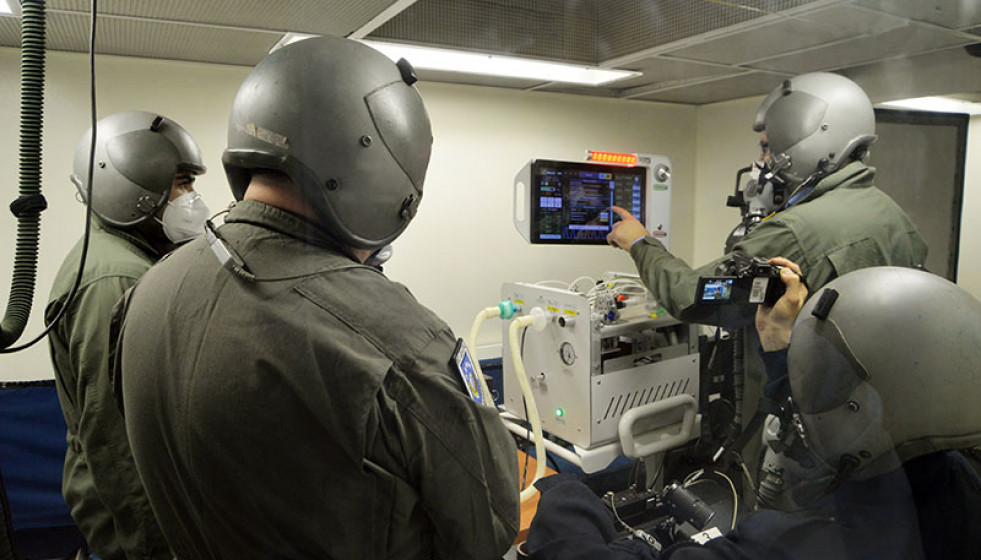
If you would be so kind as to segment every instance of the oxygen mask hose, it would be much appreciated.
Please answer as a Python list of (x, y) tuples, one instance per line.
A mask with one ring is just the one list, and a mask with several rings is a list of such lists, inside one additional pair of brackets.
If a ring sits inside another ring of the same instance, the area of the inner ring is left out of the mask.
[(467, 346), (474, 355), (474, 366), (484, 403), (492, 407), (494, 400), (487, 385), (478, 359), (476, 353), (478, 334), (483, 322), (487, 319), (497, 317), (504, 319), (511, 319), (515, 313), (515, 308), (510, 300), (501, 301), (496, 307), (489, 307), (482, 310), (475, 317), (467, 342)]
[(0, 325), (0, 348), (8, 348), (18, 339), (25, 329), (32, 306), (36, 277), (40, 231), (40, 212), (46, 208), (46, 203), (41, 193), (41, 167), (45, 57), (45, 8), (43, 0), (22, 0), (22, 66), (20, 158), (20, 195), (9, 207), (18, 220), (18, 224), (13, 275), (7, 309)]
[(520, 496), (521, 504), (530, 499), (537, 493), (534, 483), (544, 475), (546, 463), (546, 452), (540, 418), (521, 355), (519, 331), (523, 328), (532, 327), (538, 330), (545, 329), (549, 320), (548, 315), (540, 308), (535, 307), (530, 314), (522, 316), (513, 320), (509, 327), (509, 339), (515, 373), (525, 402), (528, 420), (531, 425), (535, 445), (536, 461), (536, 470), (533, 478), (526, 488), (521, 491)]

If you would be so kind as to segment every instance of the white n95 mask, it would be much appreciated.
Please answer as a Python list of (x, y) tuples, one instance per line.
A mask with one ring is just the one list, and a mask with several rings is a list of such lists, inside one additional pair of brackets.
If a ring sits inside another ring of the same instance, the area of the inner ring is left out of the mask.
[(158, 220), (162, 225), (164, 233), (168, 239), (174, 243), (181, 243), (199, 237), (204, 231), (204, 225), (210, 214), (210, 210), (199, 193), (192, 191), (179, 196), (172, 201), (168, 202), (164, 210), (162, 218)]

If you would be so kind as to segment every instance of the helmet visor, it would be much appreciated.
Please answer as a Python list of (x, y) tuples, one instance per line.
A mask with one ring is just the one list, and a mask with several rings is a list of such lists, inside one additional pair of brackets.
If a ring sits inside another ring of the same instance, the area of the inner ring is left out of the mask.
[(819, 130), (822, 125), (829, 105), (823, 100), (813, 95), (804, 92), (794, 91), (774, 101), (765, 116), (765, 127), (772, 154), (782, 154)]

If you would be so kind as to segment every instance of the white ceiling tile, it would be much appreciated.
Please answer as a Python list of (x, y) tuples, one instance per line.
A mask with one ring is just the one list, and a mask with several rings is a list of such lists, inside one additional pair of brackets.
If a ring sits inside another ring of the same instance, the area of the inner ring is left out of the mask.
[[(98, 20), (96, 40), (96, 53), (147, 58), (180, 60), (252, 66), (262, 59), (281, 37), (279, 33), (251, 31), (203, 26), (178, 25), (150, 20), (132, 20), (106, 17)], [(48, 16), (47, 44), (49, 49), (80, 52), (87, 52), (89, 47), (89, 19), (83, 15), (71, 13), (55, 13)]]
[(787, 77), (773, 74), (755, 72), (749, 74), (716, 80), (699, 84), (646, 94), (633, 98), (656, 101), (679, 103), (704, 104), (759, 95), (764, 95), (783, 81)]
[(846, 38), (850, 35), (845, 31), (835, 27), (809, 21), (787, 18), (761, 25), (755, 28), (712, 40), (702, 42), (663, 53), (674, 57), (723, 64), (738, 65), (761, 59), (772, 57), (781, 53), (798, 50), (823, 44)]
[[(345, 35), (359, 28), (387, 8), (394, 4), (396, 0), (142, 0), (102, 0), (98, 5), (99, 14), (109, 17), (116, 16), (263, 30), (288, 31), (336, 35)], [(90, 0), (47, 0), (48, 11), (64, 10), (87, 14), (90, 10)]]
[(856, 0), (857, 4), (883, 12), (892, 14), (918, 21), (927, 22), (953, 29), (962, 29), (981, 25), (981, 3), (977, 0)]
[(718, 65), (706, 64), (657, 56), (653, 56), (616, 68), (641, 72), (643, 76), (621, 80), (611, 83), (610, 86), (621, 89), (643, 85), (668, 86), (676, 83), (728, 75), (741, 72), (740, 69)]
[(893, 15), (847, 4), (843, 4), (803, 14), (797, 17), (838, 30), (845, 36), (853, 38), (859, 36), (880, 34), (904, 26), (908, 23), (908, 18)]
[(911, 23), (907, 25), (878, 35), (860, 37), (855, 39), (832, 44), (753, 63), (749, 67), (778, 72), (797, 73), (838, 69), (909, 54), (914, 54), (972, 42), (959, 34), (947, 32), (933, 27)]
[(898, 99), (951, 94), (968, 94), (981, 91), (981, 58), (969, 56), (960, 46), (948, 49), (912, 56), (879, 61), (865, 65), (844, 69), (840, 73), (856, 81), (866, 92), (874, 102), (890, 101)]

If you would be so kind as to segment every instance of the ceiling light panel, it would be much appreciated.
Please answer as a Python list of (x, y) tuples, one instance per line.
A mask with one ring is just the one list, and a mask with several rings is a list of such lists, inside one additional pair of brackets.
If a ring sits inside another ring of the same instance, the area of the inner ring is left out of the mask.
[(897, 100), (881, 103), (881, 105), (888, 108), (947, 113), (960, 113), (964, 114), (977, 115), (981, 114), (981, 103), (976, 103), (950, 97), (938, 96)]
[(612, 84), (618, 89), (644, 87), (655, 89), (675, 86), (679, 84), (710, 79), (740, 73), (740, 69), (657, 56), (638, 60), (630, 64), (628, 68), (643, 74), (636, 77), (623, 79)]
[(599, 85), (625, 78), (640, 75), (635, 72), (519, 58), (480, 53), (428, 48), (409, 45), (371, 41), (363, 42), (378, 50), (394, 61), (404, 57), (415, 67), (468, 74), (500, 76), (533, 80), (544, 82), (560, 82), (590, 85)]

